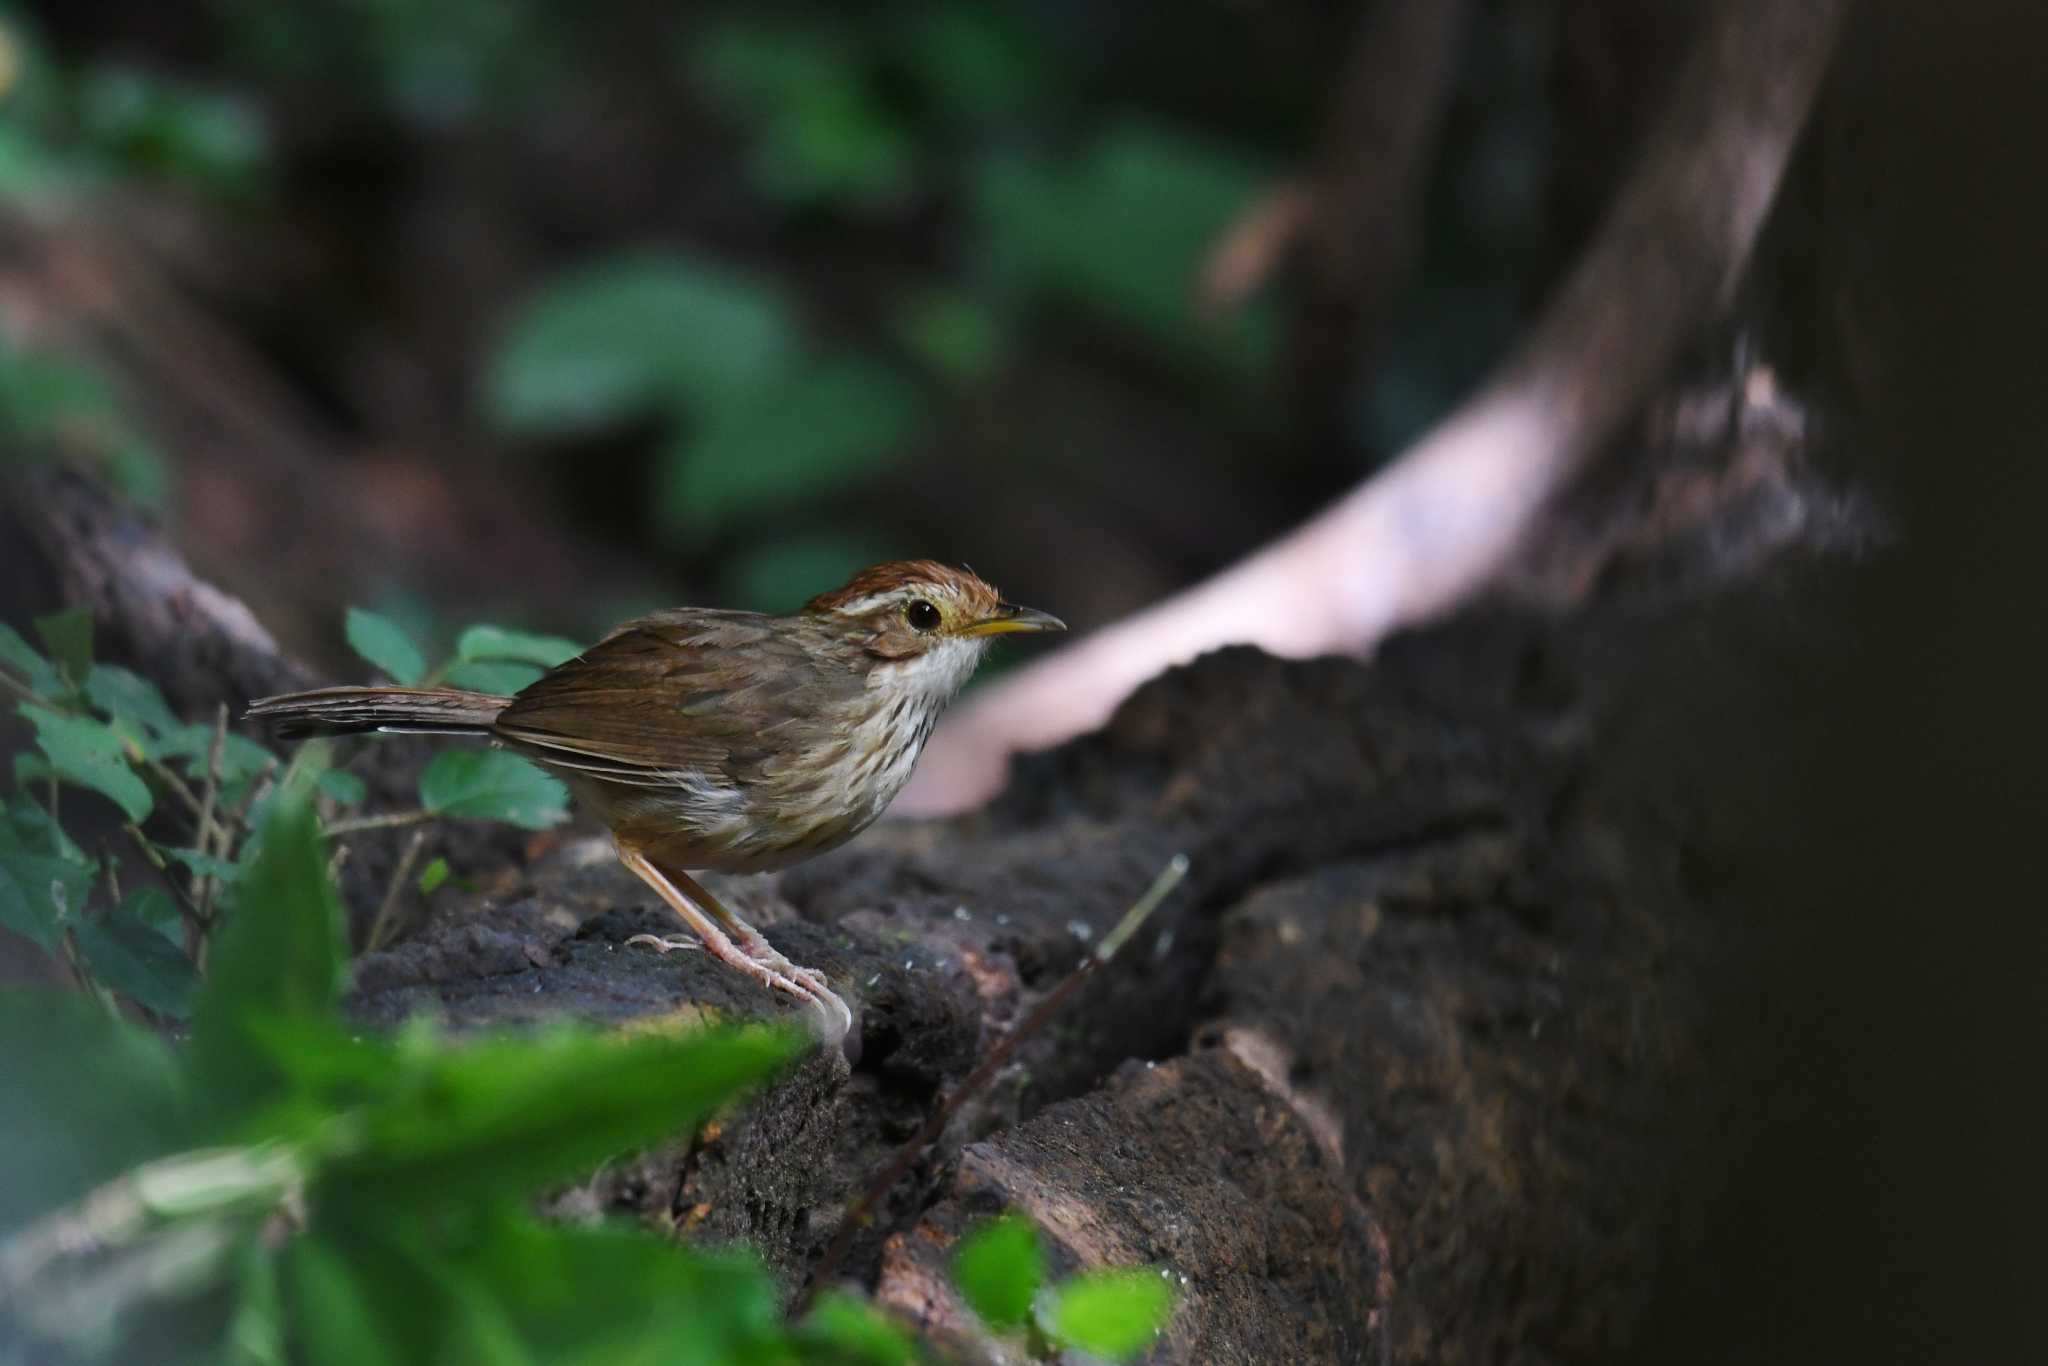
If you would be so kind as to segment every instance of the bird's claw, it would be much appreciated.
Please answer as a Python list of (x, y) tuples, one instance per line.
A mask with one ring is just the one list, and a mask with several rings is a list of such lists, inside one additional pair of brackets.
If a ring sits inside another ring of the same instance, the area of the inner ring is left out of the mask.
[(629, 946), (643, 946), (651, 948), (663, 955), (676, 951), (700, 951), (704, 947), (700, 940), (686, 937), (665, 938), (643, 932), (630, 937), (625, 943)]

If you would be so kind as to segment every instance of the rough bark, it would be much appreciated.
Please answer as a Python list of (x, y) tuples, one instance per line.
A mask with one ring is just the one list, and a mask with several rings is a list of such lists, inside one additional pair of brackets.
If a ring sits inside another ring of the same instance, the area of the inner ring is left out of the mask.
[[(846, 1207), (992, 1043), (1054, 986), (1172, 856), (1187, 854), (1192, 871), (1151, 923), (957, 1118), (859, 1236), (842, 1272), (970, 1358), (985, 1349), (943, 1275), (950, 1245), (979, 1216), (1015, 1206), (1046, 1229), (1057, 1269), (1156, 1262), (1185, 1293), (1156, 1361), (1539, 1360), (1625, 1350), (1640, 1328), (1671, 1140), (1661, 1102), (1687, 1075), (1703, 937), (1673, 881), (1684, 825), (1645, 808), (1627, 781), (1645, 765), (1614, 729), (1660, 635), (1685, 633), (1703, 587), (1726, 577), (1636, 573), (1656, 594), (1608, 593), (1609, 607), (1573, 619), (1503, 606), (1390, 642), (1372, 667), (1339, 658), (1287, 663), (1245, 647), (1209, 656), (1141, 688), (1101, 731), (1026, 761), (993, 807), (942, 823), (886, 823), (846, 850), (771, 878), (718, 880), (716, 889), (796, 960), (822, 968), (860, 1014), (858, 1062), (819, 1051), (758, 1099), (684, 1145), (623, 1160), (553, 1201), (564, 1216), (630, 1210), (693, 1238), (752, 1241), (795, 1293), (814, 1270)], [(472, 890), (443, 889), (418, 934), (357, 961), (351, 1007), (370, 1026), (431, 1010), (459, 1027), (510, 1025), (566, 1014), (634, 1029), (792, 1009), (706, 957), (630, 949), (632, 934), (671, 929), (667, 914), (588, 829), (529, 842), (456, 826), (445, 848)], [(264, 655), (243, 614), (195, 581), (149, 525), (94, 505), (94, 486), (56, 475), (47, 525), (10, 543), (33, 582), (84, 594), (120, 653), (170, 686), (187, 709), (297, 679), (297, 665)], [(1645, 554), (1683, 568), (1707, 548), (1745, 574), (1787, 543), (1784, 482), (1740, 480), (1705, 526)], [(374, 741), (372, 781), (402, 794), (422, 747)], [(361, 867), (387, 869), (401, 834), (359, 836)], [(373, 902), (385, 883), (366, 874), (349, 891)]]

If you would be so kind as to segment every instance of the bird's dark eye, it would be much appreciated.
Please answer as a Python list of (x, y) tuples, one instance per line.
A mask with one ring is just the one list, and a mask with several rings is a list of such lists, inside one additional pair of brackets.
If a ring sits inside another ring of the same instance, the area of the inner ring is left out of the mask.
[(941, 613), (931, 602), (921, 599), (912, 599), (905, 608), (905, 619), (914, 630), (921, 632), (929, 632), (937, 629), (941, 621)]

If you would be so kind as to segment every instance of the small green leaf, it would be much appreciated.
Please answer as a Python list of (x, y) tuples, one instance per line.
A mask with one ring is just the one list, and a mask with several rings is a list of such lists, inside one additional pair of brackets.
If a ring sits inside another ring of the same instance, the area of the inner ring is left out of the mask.
[(471, 627), (461, 635), (457, 648), (458, 658), (463, 661), (492, 660), (519, 662), (552, 668), (581, 653), (584, 647), (567, 638), (518, 632), (486, 624)]
[(450, 866), (444, 857), (435, 857), (419, 875), (417, 882), (418, 890), (424, 895), (430, 895), (446, 882), (450, 874)]
[(342, 770), (330, 768), (320, 772), (315, 779), (316, 788), (331, 799), (344, 806), (356, 805), (365, 800), (367, 793), (366, 785), (360, 777)]
[(235, 1308), (228, 1324), (223, 1351), (224, 1366), (288, 1366), (282, 1301), (276, 1259), (263, 1240), (250, 1240), (241, 1253)]
[(95, 868), (64, 858), (37, 853), (19, 848), (0, 848), (0, 926), (37, 943), (47, 951), (54, 951), (64, 922), (75, 920), (83, 908), (96, 874)]
[(232, 882), (240, 877), (244, 870), (243, 865), (217, 855), (201, 853), (193, 849), (160, 846), (159, 851), (168, 859), (181, 864), (194, 874), (216, 878), (224, 883)]
[[(705, 1030), (678, 1036), (643, 1036), (621, 1040), (566, 1026), (540, 1036), (489, 1039), (456, 1047), (426, 1034), (402, 1041), (386, 1070), (393, 1093), (390, 1103), (364, 1109), (358, 1147), (331, 1160), (321, 1180), (329, 1192), (347, 1192), (346, 1206), (361, 1211), (404, 1209), (418, 1215), (509, 1195), (572, 1177), (624, 1151), (685, 1131), (783, 1065), (805, 1042), (796, 1032), (761, 1028)], [(330, 1207), (316, 1191), (313, 1206)]]
[(193, 965), (180, 948), (124, 906), (99, 917), (81, 920), (73, 929), (74, 938), (91, 971), (100, 981), (146, 1008), (174, 1019), (182, 1019), (189, 1013), (191, 994), (197, 979)]
[(450, 685), (475, 691), (508, 696), (516, 694), (542, 676), (543, 670), (531, 664), (491, 661), (469, 661), (455, 664), (447, 673), (446, 680)]
[(54, 664), (33, 648), (15, 629), (0, 623), (0, 665), (23, 680), (38, 697), (54, 697), (63, 690)]
[(176, 902), (159, 887), (145, 886), (132, 891), (122, 905), (125, 910), (143, 924), (151, 927), (176, 942), (176, 935), (182, 930), (183, 918)]
[(776, 613), (792, 612), (823, 589), (846, 582), (858, 569), (890, 559), (888, 544), (865, 534), (821, 531), (778, 539), (757, 541), (726, 560), (721, 581), (726, 600), (753, 610)]
[(800, 350), (797, 326), (778, 290), (767, 282), (700, 259), (665, 256), (607, 261), (557, 278), (526, 304), (498, 348), (487, 385), (487, 407), (501, 425), (540, 431), (582, 430), (655, 411), (707, 412), (754, 390), (792, 366)]
[(821, 366), (772, 385), (749, 400), (724, 409), (665, 457), (656, 498), (657, 512), (668, 528), (705, 534), (737, 515), (755, 515), (798, 498), (813, 500), (856, 486), (905, 452), (923, 417), (917, 391), (886, 366), (866, 361), (846, 361)]
[(404, 1351), (388, 1336), (395, 1304), (358, 1275), (370, 1259), (350, 1255), (318, 1236), (295, 1239), (283, 1256), (283, 1280), (289, 1310), (285, 1319), (299, 1331), (292, 1335), (300, 1351), (293, 1356), (316, 1366), (354, 1366), (358, 1363), (432, 1359), (432, 1343), (406, 1344), (416, 1350)]
[[(207, 775), (215, 732), (211, 725), (189, 724), (179, 726), (165, 733), (156, 750), (156, 757), (163, 759), (182, 758), (187, 775), (202, 782)], [(223, 784), (234, 783), (257, 774), (276, 761), (274, 755), (260, 744), (230, 730), (225, 734), (219, 773)]]
[(1049, 1333), (1066, 1344), (1115, 1362), (1129, 1359), (1149, 1346), (1170, 1317), (1175, 1299), (1174, 1290), (1163, 1272), (1152, 1268), (1126, 1268), (1089, 1273), (1070, 1279), (1055, 1289), (1047, 1317)]
[(146, 746), (158, 738), (178, 730), (181, 724), (153, 683), (128, 669), (99, 664), (91, 667), (85, 683), (85, 694), (96, 709), (118, 724), (132, 737)]
[(897, 1366), (916, 1361), (915, 1341), (906, 1328), (877, 1308), (837, 1290), (826, 1292), (796, 1330), (800, 1341), (830, 1353), (830, 1360), (858, 1363), (862, 1366)]
[(415, 686), (427, 673), (426, 662), (418, 648), (401, 628), (387, 617), (360, 608), (350, 607), (346, 615), (346, 636), (351, 648), (402, 686)]
[(35, 725), (38, 744), (60, 778), (102, 793), (121, 807), (131, 821), (139, 823), (148, 817), (154, 803), (148, 788), (129, 766), (120, 735), (104, 724), (87, 718), (63, 716), (24, 702), (18, 709)]
[(7, 1179), (0, 1181), (0, 1230), (16, 1227), (22, 1220), (66, 1203), (136, 1163), (185, 1147), (190, 1136), (184, 1118), (181, 1070), (171, 1049), (152, 1033), (111, 1017), (96, 1003), (78, 994), (14, 989), (0, 993), (0, 1055), (7, 1059), (6, 1083), (0, 1086), (0, 1151), (6, 1154)]
[(92, 667), (93, 618), (89, 607), (74, 607), (62, 611), (37, 617), (34, 626), (45, 647), (72, 686), (82, 686)]
[(970, 1306), (990, 1326), (1007, 1331), (1024, 1323), (1045, 1276), (1045, 1257), (1035, 1228), (1028, 1220), (1012, 1215), (988, 1223), (963, 1240), (952, 1261), (953, 1279)]
[(207, 977), (195, 1003), (195, 1028), (188, 1055), (218, 1103), (224, 1124), (240, 1117), (237, 1102), (252, 1106), (278, 1091), (284, 1078), (251, 1036), (256, 1020), (327, 1019), (339, 997), (345, 962), (345, 913), (327, 874), (326, 855), (310, 802), (301, 789), (280, 796), (263, 828), (258, 849), (241, 874), (235, 912), (215, 940)]
[(928, 365), (948, 379), (962, 384), (986, 378), (1001, 362), (1010, 342), (996, 313), (973, 298), (955, 291), (933, 289), (920, 292), (902, 302), (894, 317), (895, 330), (904, 343)]
[(531, 829), (545, 829), (566, 819), (568, 793), (561, 783), (525, 760), (499, 750), (447, 750), (435, 757), (420, 777), (421, 804), (430, 811), (457, 818), (499, 820)]

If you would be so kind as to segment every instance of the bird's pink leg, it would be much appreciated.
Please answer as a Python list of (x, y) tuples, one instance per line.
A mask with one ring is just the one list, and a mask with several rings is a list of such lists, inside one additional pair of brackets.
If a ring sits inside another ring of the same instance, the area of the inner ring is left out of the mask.
[[(740, 917), (730, 911), (685, 872), (659, 868), (640, 851), (621, 844), (616, 847), (622, 863), (649, 885), (697, 934), (706, 950), (769, 988), (783, 991), (817, 1006), (823, 1016), (828, 1043), (842, 1043), (852, 1026), (852, 1012), (819, 972), (794, 965)], [(653, 935), (635, 935), (627, 943), (647, 945), (663, 953), (691, 945), (669, 941)]]

